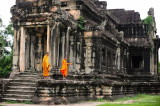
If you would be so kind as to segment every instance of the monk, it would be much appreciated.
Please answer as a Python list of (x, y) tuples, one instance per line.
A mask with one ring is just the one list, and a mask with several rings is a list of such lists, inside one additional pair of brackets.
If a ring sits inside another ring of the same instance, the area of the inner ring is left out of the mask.
[(67, 59), (65, 57), (62, 61), (62, 66), (60, 70), (62, 75), (63, 75), (63, 79), (67, 79), (66, 78), (68, 74), (68, 65), (71, 65), (73, 63), (67, 63)]
[(42, 65), (43, 69), (43, 73), (44, 79), (49, 79), (49, 72), (50, 68), (49, 59), (49, 53), (47, 52), (45, 56), (44, 55)]

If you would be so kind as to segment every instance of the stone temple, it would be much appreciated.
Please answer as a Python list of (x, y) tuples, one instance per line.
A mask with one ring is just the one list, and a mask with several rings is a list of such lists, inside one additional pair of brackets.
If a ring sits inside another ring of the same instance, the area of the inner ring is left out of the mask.
[[(13, 23), (14, 27), (13, 68), (10, 79), (6, 85), (7, 88), (3, 100), (13, 100), (39, 102), (53, 104), (70, 103), (101, 98), (110, 99), (116, 99), (114, 98), (140, 93), (160, 94), (160, 77), (158, 73), (158, 50), (160, 46), (160, 39), (156, 33), (157, 32), (154, 14), (154, 9), (150, 8), (148, 12), (148, 18), (150, 17), (149, 23), (145, 23), (140, 17), (139, 13), (133, 10), (117, 9), (107, 9), (107, 1), (91, 0), (16, 0), (16, 5), (12, 6), (11, 11), (12, 15), (11, 19)], [(49, 52), (49, 60), (52, 68), (51, 71), (51, 80), (44, 80), (41, 75), (42, 71), (42, 59), (46, 52)], [(61, 60), (66, 57), (72, 64), (69, 68), (69, 73), (67, 80), (63, 80), (59, 70), (61, 66)], [(16, 92), (13, 95), (12, 92)]]

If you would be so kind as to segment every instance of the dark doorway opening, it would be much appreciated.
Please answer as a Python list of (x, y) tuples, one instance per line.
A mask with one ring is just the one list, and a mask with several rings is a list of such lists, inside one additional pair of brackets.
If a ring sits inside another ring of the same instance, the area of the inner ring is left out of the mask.
[(132, 67), (133, 69), (142, 68), (142, 56), (132, 56)]

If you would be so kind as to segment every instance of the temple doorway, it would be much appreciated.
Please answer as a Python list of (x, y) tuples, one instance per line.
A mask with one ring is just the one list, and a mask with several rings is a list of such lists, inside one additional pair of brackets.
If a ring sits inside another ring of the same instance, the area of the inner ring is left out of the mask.
[(44, 56), (47, 51), (47, 27), (36, 27), (34, 28), (27, 28), (26, 41), (26, 58), (25, 56), (26, 60), (26, 69), (33, 71), (42, 71), (42, 60)]

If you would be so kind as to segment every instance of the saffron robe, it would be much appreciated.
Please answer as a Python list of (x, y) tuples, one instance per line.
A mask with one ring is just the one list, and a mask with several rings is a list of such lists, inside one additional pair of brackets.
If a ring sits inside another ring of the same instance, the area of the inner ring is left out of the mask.
[(67, 62), (64, 58), (62, 61), (62, 66), (60, 70), (62, 75), (65, 77), (68, 75), (68, 65), (73, 64), (71, 63), (67, 63)]
[(43, 68), (43, 76), (47, 77), (48, 76), (49, 76), (50, 65), (49, 62), (49, 56), (47, 55), (46, 54), (43, 58), (42, 66)]

